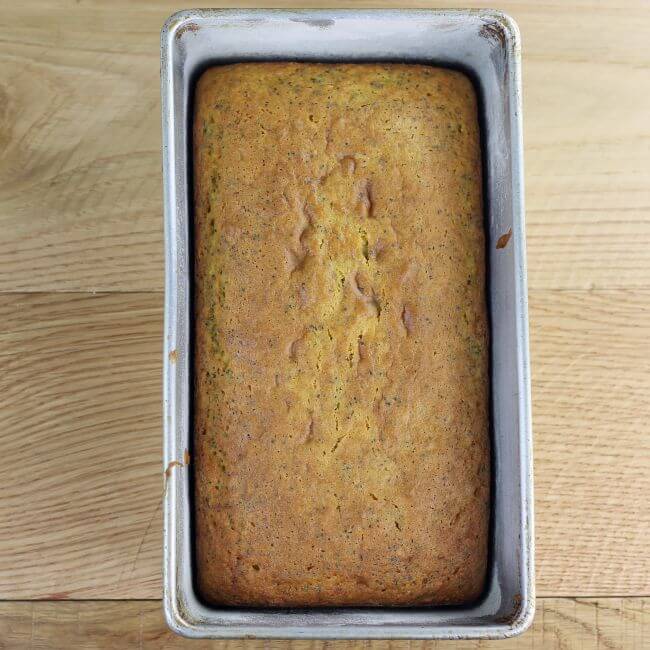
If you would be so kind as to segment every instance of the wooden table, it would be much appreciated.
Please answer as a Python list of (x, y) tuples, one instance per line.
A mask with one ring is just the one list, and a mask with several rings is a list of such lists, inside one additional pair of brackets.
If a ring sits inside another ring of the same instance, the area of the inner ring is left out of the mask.
[[(3, 487), (0, 511), (0, 648), (154, 648), (279, 647), (283, 642), (190, 643), (167, 632), (161, 613), (161, 350), (163, 283), (159, 82), (159, 29), (165, 17), (181, 5), (173, 2), (3, 0), (0, 15), (0, 397)], [(532, 630), (519, 639), (491, 645), (496, 648), (644, 647), (650, 647), (650, 104), (650, 3), (641, 1), (573, 2), (500, 2), (519, 23), (523, 37), (527, 207), (535, 453), (538, 613)], [(483, 644), (467, 641), (446, 647), (475, 648)], [(325, 644), (300, 642), (292, 646), (320, 648)], [(376, 642), (374, 648), (408, 644)], [(376, 1), (355, 6), (397, 5)]]

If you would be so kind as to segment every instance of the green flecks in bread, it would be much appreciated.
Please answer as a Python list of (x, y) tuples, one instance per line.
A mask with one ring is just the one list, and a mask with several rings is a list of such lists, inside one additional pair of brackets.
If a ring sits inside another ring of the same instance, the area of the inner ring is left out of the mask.
[(211, 602), (254, 605), (402, 605), (467, 602), (482, 592), (486, 567), (489, 511), (488, 356), (480, 153), (476, 100), (471, 83), (460, 73), (418, 65), (235, 64), (207, 70), (196, 89), (194, 132), (195, 223), (195, 385), (194, 404), (197, 577), (202, 595)]

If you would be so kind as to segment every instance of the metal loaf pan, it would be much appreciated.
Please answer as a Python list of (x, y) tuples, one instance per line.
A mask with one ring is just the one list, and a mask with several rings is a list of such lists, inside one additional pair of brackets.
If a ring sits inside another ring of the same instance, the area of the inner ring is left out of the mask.
[[(531, 425), (523, 190), (520, 53), (519, 29), (511, 19), (500, 12), (473, 10), (189, 10), (172, 15), (162, 28), (161, 46), (164, 200), (166, 271), (164, 366), (164, 461), (166, 481), (164, 503), (164, 609), (169, 626), (187, 637), (367, 638), (504, 638), (524, 631), (534, 614)], [(207, 65), (247, 60), (388, 61), (431, 63), (463, 69), (474, 79), (481, 103), (489, 274), (489, 303), (492, 332), (491, 362), (493, 466), (493, 490), (490, 575), (485, 595), (474, 606), (435, 608), (351, 608), (275, 610), (208, 607), (197, 598), (194, 586), (190, 472), (187, 450), (191, 450), (190, 375), (190, 313), (191, 269), (189, 231), (191, 208), (190, 171), (191, 97), (196, 77)]]

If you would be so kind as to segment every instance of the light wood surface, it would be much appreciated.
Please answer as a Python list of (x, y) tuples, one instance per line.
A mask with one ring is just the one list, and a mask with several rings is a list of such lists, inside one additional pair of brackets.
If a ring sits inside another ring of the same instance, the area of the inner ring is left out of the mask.
[[(162, 294), (21, 293), (0, 295), (0, 407), (5, 425), (0, 470), (9, 487), (0, 501), (0, 529), (12, 532), (0, 537), (0, 598), (49, 598), (62, 593), (71, 598), (156, 598), (160, 596), (161, 532), (160, 493), (162, 488), (160, 395)], [(647, 552), (650, 527), (649, 421), (650, 417), (650, 291), (536, 291), (530, 295), (531, 338), (534, 397), (538, 593), (542, 595), (650, 594), (650, 563)]]
[[(0, 505), (0, 599), (159, 599), (161, 592), (161, 387), (163, 255), (160, 165), (159, 30), (165, 17), (181, 6), (174, 2), (32, 0), (21, 3), (0, 0), (0, 399), (3, 492)], [(644, 596), (650, 596), (650, 261), (650, 4), (646, 1), (529, 2), (496, 2), (519, 22), (523, 40), (527, 220), (535, 448), (537, 574), (540, 610), (533, 630), (510, 647), (642, 647), (648, 626)], [(181, 647), (164, 629), (158, 603), (5, 603), (0, 606), (0, 647), (57, 647), (57, 635), (98, 640), (77, 647)], [(454, 6), (455, 2), (270, 2), (274, 6)], [(239, 6), (265, 5), (258, 1), (230, 3)], [(598, 598), (575, 601), (557, 596)]]
[[(3, 109), (0, 126), (4, 152), (0, 164), (0, 289), (11, 291), (147, 291), (163, 289), (160, 151), (159, 64), (159, 29), (165, 17), (180, 6), (177, 2), (86, 1), (82, 3), (35, 0), (21, 3), (6, 1), (0, 46), (0, 84)], [(650, 120), (649, 64), (650, 16), (647, 0), (623, 2), (530, 2), (497, 2), (517, 19), (523, 37), (526, 167), (530, 288), (549, 289), (649, 288), (650, 257)], [(458, 2), (356, 2), (353, 6), (455, 6)], [(275, 2), (271, 6), (347, 5), (343, 3)], [(222, 4), (264, 6), (263, 1)], [(475, 5), (493, 6), (493, 2), (471, 2)]]
[(0, 504), (0, 530), (12, 532), (0, 535), (0, 598), (96, 597), (100, 598), (159, 597), (161, 592), (161, 449), (162, 294), (138, 294), (33, 293), (29, 294), (0, 294), (0, 411), (3, 415), (3, 452), (0, 456), (0, 474), (6, 481)]
[(601, 648), (609, 650), (645, 649), (650, 641), (650, 598), (556, 599), (540, 600), (536, 618), (530, 630), (521, 637), (500, 641), (460, 641), (454, 642), (390, 641), (278, 641), (258, 640), (202, 641), (184, 639), (171, 633), (165, 625), (159, 603), (153, 601), (0, 602), (0, 649), (23, 650), (34, 648), (41, 650), (115, 649), (126, 650), (325, 650), (477, 650), (484, 647), (493, 650), (583, 650), (587, 648)]

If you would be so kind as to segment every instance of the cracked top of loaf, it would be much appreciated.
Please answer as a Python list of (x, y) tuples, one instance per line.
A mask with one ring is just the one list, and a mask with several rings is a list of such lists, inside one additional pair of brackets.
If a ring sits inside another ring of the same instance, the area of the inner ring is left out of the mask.
[(473, 84), (462, 73), (423, 65), (362, 64), (248, 63), (209, 68), (197, 84), (193, 131), (195, 202), (194, 227), (194, 395), (195, 521), (198, 587), (207, 602), (261, 606), (460, 604), (475, 599), (484, 587), (488, 542), (490, 466), (488, 424), (488, 349), (479, 126)]

